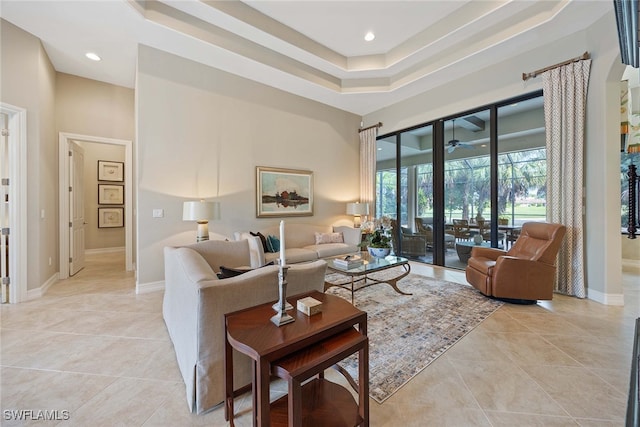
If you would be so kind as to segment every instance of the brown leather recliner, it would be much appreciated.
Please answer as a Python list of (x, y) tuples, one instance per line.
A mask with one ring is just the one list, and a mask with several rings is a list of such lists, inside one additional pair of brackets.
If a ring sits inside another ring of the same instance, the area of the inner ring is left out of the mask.
[(504, 299), (525, 301), (546, 300), (551, 300), (553, 292), (556, 266), (556, 258), (567, 228), (562, 224), (534, 222), (524, 223), (520, 235), (508, 252), (499, 249), (482, 247), (473, 247), (466, 271), (466, 280), (482, 293), (486, 295)]

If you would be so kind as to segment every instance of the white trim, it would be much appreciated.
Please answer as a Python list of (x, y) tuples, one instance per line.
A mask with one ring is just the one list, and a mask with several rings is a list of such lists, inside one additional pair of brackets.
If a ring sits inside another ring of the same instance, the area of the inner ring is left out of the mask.
[(9, 221), (12, 236), (9, 260), (9, 268), (11, 280), (9, 302), (16, 303), (23, 301), (27, 298), (27, 282), (28, 278), (27, 271), (27, 229), (26, 225), (28, 192), (27, 179), (27, 110), (4, 103), (0, 103), (0, 111), (8, 115), (9, 143), (9, 162), (11, 166), (9, 173), (10, 184), (9, 189), (9, 199), (16, 202), (10, 204)]
[(103, 254), (114, 253), (125, 252), (126, 248), (124, 247), (112, 247), (108, 248), (85, 249), (85, 254)]
[(59, 280), (59, 275), (60, 274), (56, 273), (48, 279), (43, 285), (37, 288), (33, 289), (27, 291), (27, 300), (31, 300), (41, 298), (47, 291), (51, 286)]
[(125, 191), (125, 257), (126, 271), (134, 271), (133, 256), (133, 214), (134, 210), (133, 203), (133, 154), (132, 141), (60, 132), (59, 137), (59, 221), (60, 245), (60, 278), (65, 279), (69, 277), (69, 248), (68, 239), (62, 238), (68, 233), (69, 213), (69, 191), (63, 191), (69, 187), (69, 162), (68, 153), (70, 140), (74, 140), (125, 146), (125, 187), (129, 190)]
[(602, 292), (591, 289), (587, 289), (587, 298), (592, 300), (606, 305), (619, 306), (624, 306), (624, 294), (606, 294)]
[(141, 283), (136, 283), (136, 294), (140, 294), (153, 292), (160, 291), (164, 291), (165, 287), (165, 283), (164, 280), (162, 281), (151, 282), (139, 284)]

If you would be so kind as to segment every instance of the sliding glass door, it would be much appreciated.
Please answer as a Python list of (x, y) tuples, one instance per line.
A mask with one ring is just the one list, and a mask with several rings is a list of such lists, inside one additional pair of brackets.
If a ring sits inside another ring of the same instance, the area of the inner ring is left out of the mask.
[(491, 179), (490, 134), (491, 127), (490, 110), (483, 110), (454, 118), (444, 122), (444, 194), (445, 242), (445, 267), (464, 268), (473, 246), (481, 244), (489, 247), (491, 212)]
[(518, 231), (524, 221), (544, 220), (546, 212), (545, 199), (546, 162), (542, 93), (538, 92), (394, 133), (378, 139), (376, 212), (378, 218), (385, 216), (392, 220), (394, 254), (422, 262), (463, 269), (474, 246), (481, 245), (508, 249), (518, 236)]

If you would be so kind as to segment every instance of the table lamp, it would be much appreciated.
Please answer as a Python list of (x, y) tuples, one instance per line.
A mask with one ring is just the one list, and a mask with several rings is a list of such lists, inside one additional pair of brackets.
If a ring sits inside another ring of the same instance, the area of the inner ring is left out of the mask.
[(196, 241), (199, 242), (209, 240), (208, 221), (210, 219), (219, 219), (220, 217), (219, 203), (215, 202), (207, 202), (203, 200), (198, 201), (192, 201), (184, 202), (183, 207), (183, 221), (196, 221), (198, 225), (197, 228), (197, 232)]
[(361, 228), (361, 215), (369, 215), (369, 207), (368, 203), (352, 202), (354, 203), (347, 203), (347, 214), (354, 216), (354, 228)]

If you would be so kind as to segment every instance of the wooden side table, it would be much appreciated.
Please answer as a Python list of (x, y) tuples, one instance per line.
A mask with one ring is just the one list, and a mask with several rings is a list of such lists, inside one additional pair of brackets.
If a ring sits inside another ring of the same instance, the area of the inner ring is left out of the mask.
[[(369, 425), (368, 384), (368, 339), (366, 335), (366, 313), (356, 308), (342, 298), (317, 292), (313, 292), (287, 298), (295, 308), (297, 299), (310, 296), (323, 302), (322, 313), (310, 317), (294, 309), (288, 313), (295, 318), (294, 322), (277, 328), (269, 319), (274, 314), (270, 303), (225, 315), (225, 374), (226, 396), (225, 415), (233, 427), (233, 367), (232, 352), (233, 348), (252, 358), (254, 365), (254, 425), (260, 426), (279, 425), (300, 426), (312, 419), (318, 425), (327, 425), (326, 421), (331, 420), (335, 426), (336, 407), (341, 408), (339, 412), (344, 419), (344, 425)], [(359, 401), (357, 405), (350, 393), (340, 385), (327, 381), (322, 374), (325, 369), (357, 351), (359, 355)], [(271, 404), (269, 400), (269, 383), (272, 374), (286, 378), (289, 384), (289, 395)], [(304, 381), (317, 375), (319, 377), (301, 385)]]

